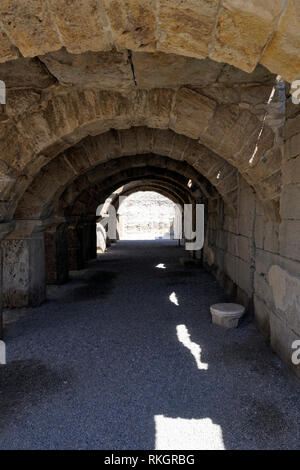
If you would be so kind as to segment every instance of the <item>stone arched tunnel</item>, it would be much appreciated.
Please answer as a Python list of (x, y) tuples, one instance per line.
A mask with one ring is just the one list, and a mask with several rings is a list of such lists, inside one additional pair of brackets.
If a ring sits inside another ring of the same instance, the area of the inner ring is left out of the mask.
[(246, 1), (235, 0), (161, 1), (75, 0), (71, 2), (31, 0), (2, 0), (0, 8), (0, 79), (6, 86), (6, 99), (0, 110), (0, 228), (2, 263), (2, 303), (4, 308), (36, 306), (46, 300), (46, 284), (68, 282), (69, 271), (84, 269), (87, 261), (96, 258), (96, 209), (112, 195), (130, 194), (141, 189), (157, 191), (179, 204), (205, 204), (205, 246), (197, 256), (223, 287), (228, 295), (246, 307), (259, 331), (284, 362), (300, 377), (300, 365), (291, 363), (292, 345), (300, 336), (300, 107), (295, 101), (291, 87), (300, 75), (300, 8), (298, 0)]

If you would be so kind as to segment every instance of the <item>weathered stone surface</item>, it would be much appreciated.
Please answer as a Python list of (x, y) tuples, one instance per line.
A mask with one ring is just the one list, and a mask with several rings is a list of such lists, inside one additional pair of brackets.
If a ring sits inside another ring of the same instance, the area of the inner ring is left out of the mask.
[(237, 260), (238, 260), (236, 256), (233, 256), (226, 252), (225, 254), (224, 261), (224, 270), (229, 277), (235, 282), (237, 282), (238, 278), (237, 271)]
[(272, 221), (267, 220), (266, 222), (265, 220), (264, 233), (264, 249), (271, 252), (278, 253), (279, 251), (279, 226), (277, 223), (273, 223)]
[(146, 51), (155, 51), (157, 39), (156, 34), (156, 0), (126, 0), (126, 2), (118, 0), (103, 0), (104, 5), (111, 29), (111, 34), (114, 42), (118, 49), (128, 49)]
[(104, 51), (112, 48), (106, 31), (107, 23), (101, 3), (96, 0), (72, 0), (72, 2), (62, 2), (59, 0), (51, 0), (48, 4), (59, 33), (62, 44), (67, 48), (69, 52), (75, 53), (79, 53), (87, 51)]
[(300, 184), (289, 184), (284, 186), (281, 198), (280, 214), (282, 219), (290, 219), (292, 220), (296, 219), (300, 220)]
[(45, 290), (45, 276), (44, 253), (44, 241), (42, 236), (29, 239), (5, 240), (2, 242), (4, 266), (3, 271), (3, 300), (4, 306), (11, 307), (20, 307), (32, 305), (38, 305), (45, 300), (46, 293)]
[(273, 38), (266, 50), (260, 62), (273, 72), (281, 75), (289, 81), (293, 80), (300, 74), (300, 59), (299, 55), (300, 41), (300, 30), (299, 26), (300, 22), (300, 6), (298, 0), (290, 0), (287, 5), (287, 9), (280, 22)]
[(4, 31), (0, 30), (0, 63), (8, 61), (15, 59), (17, 59), (19, 55), (17, 50), (13, 45)]
[[(57, 86), (47, 97), (47, 101), (43, 106), (43, 110), (31, 108), (34, 112), (18, 122), (18, 129), (22, 136), (27, 136), (30, 143), (34, 148), (34, 153), (52, 157), (72, 144), (76, 144), (80, 139), (88, 134), (95, 135), (106, 131), (111, 128), (124, 128), (144, 125), (166, 129), (170, 126), (179, 132), (195, 137), (201, 132), (201, 140), (208, 146), (215, 149), (218, 153), (239, 167), (240, 162), (232, 158), (232, 140), (229, 133), (234, 131), (238, 137), (235, 142), (243, 141), (246, 127), (256, 123), (256, 119), (249, 112), (241, 111), (242, 119), (239, 123), (240, 110), (234, 113), (231, 107), (225, 107), (218, 119), (211, 119), (215, 102), (196, 91), (185, 88), (179, 90), (175, 99), (174, 89), (135, 90), (125, 97), (120, 93), (89, 90), (68, 90)], [(27, 172), (33, 175), (33, 167), (37, 168), (39, 160), (28, 153), (19, 151), (19, 149), (11, 149), (9, 153), (13, 153), (13, 164), (17, 164), (19, 169), (27, 165)], [(261, 192), (263, 198), (276, 195), (280, 180), (263, 181)], [(261, 143), (265, 143), (265, 147), (271, 144), (273, 134), (270, 130), (270, 138), (264, 139), (264, 132), (261, 137), (259, 147), (262, 152)], [(223, 190), (227, 192), (230, 185), (229, 179), (224, 182), (223, 178), (213, 182), (217, 185), (224, 186)], [(209, 118), (212, 122), (208, 132), (205, 128)], [(16, 145), (19, 139), (12, 138), (11, 145)], [(247, 172), (246, 178), (252, 182), (251, 178)], [(32, 107), (39, 105), (32, 100)]]
[(284, 220), (280, 225), (279, 236), (280, 250), (280, 254), (289, 258), (300, 261), (300, 246), (299, 242), (300, 238), (300, 220)]
[[(297, 134), (300, 134), (300, 112), (298, 115), (293, 118), (287, 119), (285, 127), (285, 137), (287, 140)], [(294, 106), (293, 104), (294, 108), (296, 108), (295, 104)]]
[(158, 49), (164, 52), (168, 52), (200, 58), (205, 58), (208, 54), (218, 8), (218, 0), (211, 0), (207, 1), (203, 0), (187, 0), (183, 2), (179, 0), (172, 0), (160, 2), (159, 15), (159, 29), (160, 33), (158, 45)]
[(282, 181), (283, 185), (287, 185), (300, 183), (300, 156), (297, 157), (284, 162), (282, 172), (283, 170)]
[(235, 218), (229, 215), (226, 215), (224, 218), (224, 230), (228, 231), (229, 232), (235, 233), (237, 234), (239, 230), (238, 229), (238, 220)]
[(270, 338), (270, 319), (271, 313), (265, 303), (259, 297), (255, 295), (254, 298), (255, 323), (261, 334), (263, 335), (265, 339), (269, 340)]
[(248, 237), (240, 236), (239, 236), (237, 240), (238, 245), (237, 246), (237, 254), (241, 259), (247, 263), (251, 264), (251, 255), (253, 255), (252, 250), (250, 239)]
[(279, 266), (273, 264), (268, 273), (268, 279), (273, 291), (274, 304), (277, 309), (282, 311), (291, 329), (300, 332), (300, 279), (290, 275), (290, 274)]
[(236, 283), (251, 297), (253, 293), (252, 273), (251, 272), (251, 263), (243, 261), (242, 259), (237, 258), (236, 265), (237, 272), (236, 279)]
[(297, 52), (299, 48), (299, 9), (296, 0), (289, 0), (287, 10), (284, 10), (285, 3), (281, 0), (269, 0), (262, 6), (258, 0), (225, 0), (222, 4), (217, 0), (188, 0), (183, 3), (179, 0), (165, 1), (149, 0), (129, 0), (125, 2), (117, 0), (86, 0), (84, 3), (80, 0), (69, 3), (53, 0), (47, 2), (40, 0), (31, 0), (25, 4), (20, 0), (3, 0), (1, 7), (1, 21), (3, 29), (0, 51), (0, 61), (16, 58), (15, 45), (26, 58), (58, 50), (64, 45), (70, 53), (80, 53), (90, 51), (99, 52), (113, 49), (154, 52), (159, 51), (197, 58), (205, 58), (209, 55), (219, 61), (232, 64), (246, 71), (253, 71), (266, 47), (262, 62), (275, 72), (292, 81), (299, 72), (299, 62), (297, 58)]
[(180, 56), (174, 54), (156, 53), (155, 54), (134, 52), (132, 57), (137, 85), (142, 88), (177, 88), (186, 85), (190, 85), (196, 87), (204, 87), (210, 84), (215, 83), (222, 68), (222, 64), (217, 63), (209, 59), (201, 60)]
[(177, 92), (176, 97), (175, 105), (173, 109), (170, 121), (170, 128), (177, 133), (186, 135), (194, 139), (199, 138), (200, 135), (206, 131), (209, 121), (212, 117), (216, 106), (216, 103), (212, 100), (192, 90), (186, 88), (182, 88)]
[(122, 91), (134, 86), (134, 82), (131, 67), (129, 61), (127, 52), (118, 53), (116, 52), (88, 52), (84, 54), (69, 54), (66, 50), (62, 50), (39, 57), (43, 62), (51, 73), (57, 78), (61, 85), (66, 86), (75, 86), (79, 88), (84, 88), (103, 89), (108, 90), (113, 89)]
[(292, 158), (294, 158), (300, 155), (300, 133), (298, 133), (294, 135), (294, 136), (287, 140), (287, 142), (285, 148), (285, 156), (288, 160)]
[[(18, 58), (20, 59), (10, 61), (4, 64), (0, 64), (0, 79), (4, 81), (7, 88), (22, 88), (43, 89), (48, 87), (55, 83), (56, 81), (38, 59), (34, 59)], [(11, 95), (8, 92), (8, 97)]]
[(62, 46), (57, 28), (44, 0), (37, 0), (26, 2), (22, 0), (3, 0), (1, 3), (0, 19), (6, 34), (13, 43), (21, 52), (24, 57), (31, 57), (61, 48)]
[(274, 311), (274, 303), (273, 292), (272, 288), (269, 283), (267, 274), (261, 273), (259, 273), (255, 271), (254, 274), (254, 291), (255, 295), (259, 298), (265, 303), (271, 313), (273, 309)]
[[(222, 68), (222, 71), (218, 79), (218, 82), (223, 85), (230, 86), (234, 83), (243, 86), (252, 83), (252, 84), (259, 83), (269, 83), (270, 81), (274, 82), (274, 76), (263, 66), (259, 65), (254, 69), (252, 73), (248, 73), (241, 69), (237, 68), (225, 63)], [(249, 92), (248, 88), (245, 89)], [(243, 92), (243, 90), (240, 91)]]
[[(39, 108), (41, 101), (41, 91), (38, 89), (31, 89), (33, 88), (25, 89), (16, 89), (8, 89), (6, 105), (5, 109), (8, 116), (12, 118), (17, 118), (29, 112), (35, 111)], [(44, 79), (38, 81), (41, 86), (45, 83)], [(36, 162), (38, 165), (38, 158)]]
[[(171, 111), (175, 94), (173, 90), (154, 89), (147, 93), (145, 112), (144, 116), (147, 115), (146, 124), (147, 126), (153, 128), (159, 128), (166, 129), (171, 128), (170, 123), (169, 125)], [(135, 121), (134, 116), (136, 115), (134, 107), (133, 108), (132, 113), (134, 125), (145, 125), (145, 119)]]
[(223, 8), (218, 18), (217, 31), (216, 29), (214, 48), (210, 56), (215, 60), (220, 60), (241, 68), (249, 72), (253, 71), (268, 40), (276, 25), (278, 17), (282, 10), (283, 6), (282, 0), (266, 0), (262, 5), (260, 0), (224, 0), (222, 3)]

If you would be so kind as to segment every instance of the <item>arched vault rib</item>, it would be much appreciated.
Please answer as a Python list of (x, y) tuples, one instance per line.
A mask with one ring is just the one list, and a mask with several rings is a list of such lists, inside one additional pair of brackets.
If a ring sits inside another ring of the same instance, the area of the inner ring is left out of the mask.
[(133, 181), (120, 188), (120, 192), (114, 192), (107, 197), (107, 193), (103, 200), (102, 196), (95, 199), (93, 191), (91, 193), (90, 198), (84, 201), (77, 201), (72, 208), (69, 208), (70, 212), (70, 216), (94, 215), (99, 207), (103, 206), (108, 212), (111, 205), (115, 207), (118, 201), (119, 197), (126, 197), (134, 193), (138, 192), (153, 191), (166, 197), (176, 204), (182, 207), (186, 204), (191, 203), (190, 199), (183, 198), (170, 187), (162, 186), (154, 181), (140, 180), (138, 181)]
[[(178, 162), (174, 168), (173, 162), (164, 157), (156, 158), (160, 166), (151, 166), (155, 163), (153, 155), (148, 155), (141, 159), (141, 156), (136, 156), (128, 157), (122, 161), (118, 158), (116, 162), (111, 161), (89, 173), (78, 178), (70, 185), (66, 189), (59, 200), (57, 209), (52, 209), (52, 212), (61, 216), (65, 215), (66, 208), (73, 206), (77, 200), (85, 200), (85, 195), (89, 191), (93, 191), (93, 197), (97, 200), (102, 198), (102, 200), (109, 196), (112, 192), (125, 185), (130, 181), (135, 181), (143, 178), (150, 182), (153, 178), (158, 183), (165, 186), (176, 188), (176, 191), (185, 194), (185, 199), (192, 197), (196, 198), (199, 197), (199, 188), (205, 197), (214, 198), (218, 197), (218, 193), (210, 184), (193, 169), (183, 162)], [(169, 163), (173, 167), (173, 171), (167, 167)], [(192, 187), (187, 183), (192, 182)]]
[[(95, 214), (95, 211), (100, 204), (102, 204), (113, 196), (113, 200), (124, 194), (123, 191), (118, 191), (113, 187), (113, 193), (111, 193), (111, 188), (105, 190), (101, 192), (93, 189), (86, 190), (72, 205), (65, 208), (64, 215), (66, 216), (71, 216), (85, 214)], [(153, 180), (149, 179), (139, 180), (134, 180), (123, 185), (117, 189), (127, 188), (126, 192), (133, 188), (141, 188), (141, 190), (146, 187), (154, 189), (169, 197), (173, 202), (181, 205), (191, 202), (192, 198), (188, 191), (184, 193), (181, 188), (177, 186), (174, 182), (170, 183), (157, 179)]]
[[(78, 188), (84, 181), (85, 188), (101, 181), (109, 184), (112, 179), (124, 169), (126, 173), (125, 179), (129, 180), (137, 177), (132, 170), (135, 168), (141, 168), (138, 172), (143, 172), (143, 167), (148, 167), (149, 175), (155, 173), (156, 168), (160, 168), (164, 175), (168, 177), (172, 172), (185, 178), (186, 185), (186, 178), (190, 179), (204, 191), (207, 196), (214, 195), (214, 191), (207, 179), (201, 175), (198, 171), (186, 162), (175, 160), (169, 157), (164, 157), (157, 155), (149, 154), (147, 155), (123, 156), (103, 163), (92, 169), (86, 167), (85, 172), (82, 168), (78, 174), (73, 172), (74, 167), (70, 158), (66, 161), (63, 157), (52, 161), (49, 165), (48, 171), (43, 171), (40, 176), (26, 193), (20, 202), (15, 214), (16, 218), (22, 219), (27, 218), (37, 218), (49, 216), (64, 190), (78, 178)], [(237, 177), (236, 172), (233, 168), (228, 177), (228, 186), (216, 185), (217, 189), (233, 212), (235, 211), (235, 206), (237, 194)], [(82, 161), (86, 164), (86, 159), (82, 157)], [(78, 164), (78, 158), (76, 160)]]
[[(178, 204), (182, 207), (185, 203), (187, 204), (191, 201), (180, 196), (180, 195), (170, 188), (160, 185), (155, 182), (149, 182), (145, 181), (139, 181), (130, 183), (125, 186), (120, 196), (127, 197), (137, 192), (144, 192), (153, 191), (158, 193), (166, 197), (176, 204)], [(114, 199), (111, 203), (117, 202)]]
[[(195, 165), (205, 166), (205, 159), (210, 149), (221, 172), (226, 161), (236, 168), (255, 189), (262, 201), (270, 201), (278, 198), (281, 186), (281, 153), (276, 145), (273, 130), (265, 124), (263, 125), (256, 115), (236, 104), (220, 105), (213, 99), (203, 95), (199, 91), (184, 87), (177, 90), (165, 89), (143, 90), (138, 89), (125, 96), (116, 92), (61, 89), (49, 93), (49, 99), (43, 108), (24, 116), (18, 120), (16, 129), (7, 127), (3, 148), (3, 158), (4, 162), (2, 180), (3, 186), (2, 201), (6, 201), (10, 198), (11, 202), (3, 204), (5, 212), (1, 219), (9, 218), (13, 205), (22, 195), (39, 171), (47, 165), (50, 160), (73, 145), (80, 142), (81, 152), (86, 151), (86, 158), (93, 160), (93, 146), (98, 144), (98, 148), (104, 159), (115, 155), (134, 154), (127, 149), (134, 147), (134, 153), (155, 152), (155, 147), (164, 145), (167, 154), (173, 153), (180, 159), (193, 155)], [(86, 135), (98, 135), (96, 140)], [(128, 128), (146, 126), (139, 130)], [(107, 132), (111, 128), (119, 130)]]
[(101, 51), (129, 49), (135, 51), (160, 51), (200, 58), (210, 57), (215, 60), (230, 63), (246, 71), (252, 71), (259, 62), (263, 63), (271, 70), (291, 80), (299, 73), (300, 63), (297, 52), (300, 40), (299, 13), (297, 2), (292, 0), (264, 2), (263, 8), (253, 0), (247, 2), (208, 0), (186, 0), (182, 3), (175, 0), (132, 0), (125, 2), (118, 0), (92, 0), (65, 2), (59, 0), (43, 1), (31, 0), (30, 9), (24, 0), (15, 0), (2, 3), (0, 14), (0, 34), (2, 39), (0, 49), (0, 62), (17, 58), (20, 50), (22, 57), (32, 57), (65, 48), (76, 54), (88, 51)]
[(76, 192), (73, 188), (68, 188), (65, 193), (60, 199), (58, 209), (54, 211), (59, 216), (75, 215), (81, 213), (95, 213), (95, 209), (112, 195), (116, 198), (124, 194), (125, 191), (138, 187), (142, 189), (145, 187), (154, 188), (168, 194), (168, 197), (176, 203), (182, 205), (198, 198), (203, 194), (195, 187), (189, 188), (185, 179), (175, 173), (169, 172), (160, 172), (158, 168), (148, 167), (141, 167), (131, 170), (129, 174), (128, 171), (118, 173), (109, 178), (101, 183), (83, 190), (81, 185), (80, 190)]

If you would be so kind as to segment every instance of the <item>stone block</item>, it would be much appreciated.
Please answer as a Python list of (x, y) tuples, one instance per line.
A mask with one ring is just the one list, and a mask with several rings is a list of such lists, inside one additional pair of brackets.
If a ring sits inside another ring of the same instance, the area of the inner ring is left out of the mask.
[(176, 95), (176, 100), (170, 119), (170, 128), (177, 133), (186, 135), (187, 136), (196, 139), (206, 130), (209, 121), (213, 115), (216, 105), (214, 101), (195, 91), (187, 88), (181, 88)]
[(224, 303), (222, 304), (215, 304), (210, 307), (212, 318), (212, 323), (225, 328), (237, 328), (240, 318), (244, 315), (245, 311), (245, 307), (241, 305), (237, 304), (229, 303)]
[[(260, 62), (271, 71), (282, 75), (287, 81), (291, 82), (299, 74), (300, 66), (300, 59), (298, 55), (295, 56), (295, 51), (299, 50), (300, 46), (300, 35), (299, 28), (300, 10), (299, 3), (294, 0), (287, 2), (287, 7), (282, 18), (278, 25), (276, 32), (265, 50), (262, 58)], [(279, 72), (280, 69), (283, 72)]]
[(228, 253), (229, 253), (234, 256), (239, 256), (239, 252), (238, 241), (239, 237), (236, 235), (229, 232), (227, 234), (227, 247)]
[(252, 254), (252, 249), (250, 240), (248, 237), (240, 236), (237, 239), (238, 246), (237, 250), (237, 254), (241, 259), (247, 263), (250, 263), (251, 258)]
[[(59, 31), (59, 36), (63, 44), (70, 53), (78, 54), (87, 50), (93, 51), (110, 50), (111, 44), (107, 32), (107, 26), (105, 18), (105, 14), (97, 0), (86, 0), (83, 2), (80, 0), (72, 0), (72, 2), (62, 2), (59, 0), (51, 0), (48, 4), (51, 12), (48, 16), (54, 19), (56, 24), (55, 30)], [(57, 50), (57, 47), (52, 47), (52, 50)]]
[[(280, 214), (282, 219), (296, 219), (300, 220), (300, 184), (288, 184), (283, 187), (280, 203)], [(299, 242), (300, 245), (300, 239)]]
[(0, 62), (4, 62), (13, 60), (18, 58), (19, 57), (18, 52), (9, 39), (7, 35), (4, 31), (0, 30)]
[(283, 162), (282, 169), (282, 181), (283, 185), (295, 184), (300, 183), (300, 155), (297, 157)]
[(142, 50), (146, 52), (152, 52), (156, 50), (156, 45), (157, 41), (156, 34), (156, 0), (127, 0), (125, 4), (123, 0), (103, 0), (105, 10), (100, 16), (104, 17), (106, 12), (108, 19), (107, 31), (109, 30), (115, 45), (118, 50)]
[(270, 285), (266, 274), (259, 273), (255, 271), (254, 276), (254, 292), (256, 296), (263, 300), (266, 305), (271, 309), (274, 309), (274, 299), (272, 287)]
[(60, 39), (58, 31), (52, 16), (47, 9), (43, 0), (38, 0), (25, 2), (21, 0), (2, 0), (1, 5), (1, 21), (3, 28), (7, 35), (24, 57), (33, 57), (39, 54), (42, 54), (51, 50), (59, 50), (63, 45)]
[(288, 160), (296, 157), (300, 155), (300, 132), (289, 139), (288, 139), (285, 145), (285, 158)]
[(278, 16), (282, 9), (282, 4), (281, 0), (266, 0), (264, 3), (264, 8), (260, 8), (259, 0), (248, 0), (245, 2), (242, 0), (225, 0), (221, 3), (223, 7), (218, 18), (218, 22), (215, 34), (215, 46), (211, 57), (215, 60), (226, 62), (251, 73), (260, 59), (261, 53), (271, 34), (275, 28)]
[(183, 2), (176, 0), (169, 0), (164, 2), (160, 2), (159, 15), (159, 27), (161, 38), (158, 43), (158, 47), (160, 51), (182, 55), (186, 55), (199, 58), (205, 58), (208, 54), (209, 47), (215, 25), (215, 20), (219, 6), (218, 0), (211, 0), (208, 2), (205, 0), (186, 0)]
[(132, 55), (136, 80), (139, 87), (144, 89), (153, 88), (178, 88), (181, 86), (189, 85), (195, 87), (205, 87), (215, 82), (222, 68), (222, 64), (212, 61), (209, 59), (201, 60), (188, 57), (180, 56), (173, 54), (167, 54), (160, 52), (152, 53), (134, 52)]
[(134, 82), (130, 63), (127, 52), (87, 52), (83, 54), (70, 54), (64, 48), (59, 51), (40, 56), (40, 60), (45, 64), (51, 73), (63, 86), (98, 89), (124, 91), (134, 87)]
[(237, 266), (237, 262), (238, 258), (228, 253), (225, 253), (224, 262), (224, 270), (229, 277), (236, 283), (239, 284), (238, 281)]
[(287, 119), (285, 127), (285, 136), (286, 140), (288, 140), (297, 134), (300, 134), (300, 114), (297, 115), (297, 116), (293, 118)]
[(238, 234), (238, 219), (234, 217), (227, 215), (225, 215), (224, 220), (224, 227), (223, 225), (224, 230), (225, 230), (232, 233)]
[(240, 235), (241, 235), (248, 238), (252, 238), (253, 231), (254, 225), (254, 217), (251, 213), (243, 212), (239, 214), (238, 222), (238, 226)]
[(250, 263), (245, 262), (241, 259), (237, 258), (236, 265), (237, 272), (236, 279), (236, 284), (240, 287), (250, 296), (252, 295), (253, 286), (252, 285), (252, 269)]
[(288, 258), (295, 260), (300, 261), (300, 242), (299, 244), (300, 236), (300, 220), (285, 220), (280, 224), (279, 233), (280, 254)]
[(43, 236), (26, 239), (6, 239), (2, 242), (3, 256), (3, 304), (7, 307), (13, 307), (34, 306), (38, 305), (45, 300), (46, 296), (45, 269), (45, 261), (44, 240)]
[(273, 292), (274, 304), (277, 310), (283, 313), (279, 316), (284, 318), (289, 328), (300, 333), (300, 276), (293, 276), (287, 271), (277, 265), (273, 265), (269, 270), (268, 275), (268, 280)]
[(264, 245), (264, 233), (265, 221), (265, 217), (260, 215), (256, 215), (255, 222), (255, 230), (254, 234), (255, 240), (255, 244), (257, 248), (263, 249)]

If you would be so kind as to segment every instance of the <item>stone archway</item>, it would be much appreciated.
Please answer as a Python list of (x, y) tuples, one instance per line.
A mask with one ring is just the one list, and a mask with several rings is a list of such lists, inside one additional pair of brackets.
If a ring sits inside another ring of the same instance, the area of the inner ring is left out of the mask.
[(203, 0), (199, 2), (188, 1), (183, 4), (173, 1), (155, 1), (136, 0), (127, 2), (125, 6), (121, 1), (104, 0), (100, 2), (89, 0), (83, 4), (77, 0), (70, 5), (63, 5), (57, 0), (43, 4), (37, 1), (30, 2), (30, 14), (21, 0), (14, 0), (13, 4), (5, 2), (1, 11), (1, 26), (2, 46), (0, 50), (0, 61), (4, 62), (18, 57), (17, 48), (24, 57), (32, 57), (59, 50), (64, 46), (69, 52), (77, 54), (89, 51), (108, 51), (112, 49), (154, 52), (158, 51), (203, 59), (208, 56), (217, 61), (229, 63), (250, 73), (259, 62), (266, 66), (272, 71), (292, 80), (299, 72), (300, 65), (297, 50), (299, 43), (299, 11), (295, 0), (267, 2), (262, 9), (256, 0), (245, 3), (231, 0), (221, 3), (215, 0), (209, 3)]
[[(273, 74), (279, 74), (290, 83), (299, 75), (299, 9), (295, 0), (265, 2), (263, 9), (256, 0), (245, 2), (234, 0), (204, 2), (150, 1), (137, 0), (126, 2), (88, 0), (65, 5), (58, 1), (44, 2), (33, 0), (25, 7), (21, 0), (3, 1), (0, 14), (0, 76), (7, 88), (7, 103), (0, 111), (0, 231), (4, 253), (4, 281), (22, 278), (15, 270), (30, 273), (33, 260), (43, 259), (45, 230), (52, 226), (54, 235), (70, 214), (93, 207), (93, 198), (98, 201), (119, 185), (143, 179), (160, 189), (181, 193), (182, 199), (191, 194), (183, 190), (188, 178), (205, 195), (208, 218), (204, 259), (221, 283), (236, 292), (239, 301), (254, 308), (257, 325), (279, 354), (290, 363), (290, 343), (299, 333), (299, 209), (299, 108), (295, 107), (289, 95), (289, 86)], [(33, 275), (23, 282), (20, 297), (17, 289), (11, 289), (8, 304), (38, 303), (45, 296), (44, 267), (38, 263)]]

